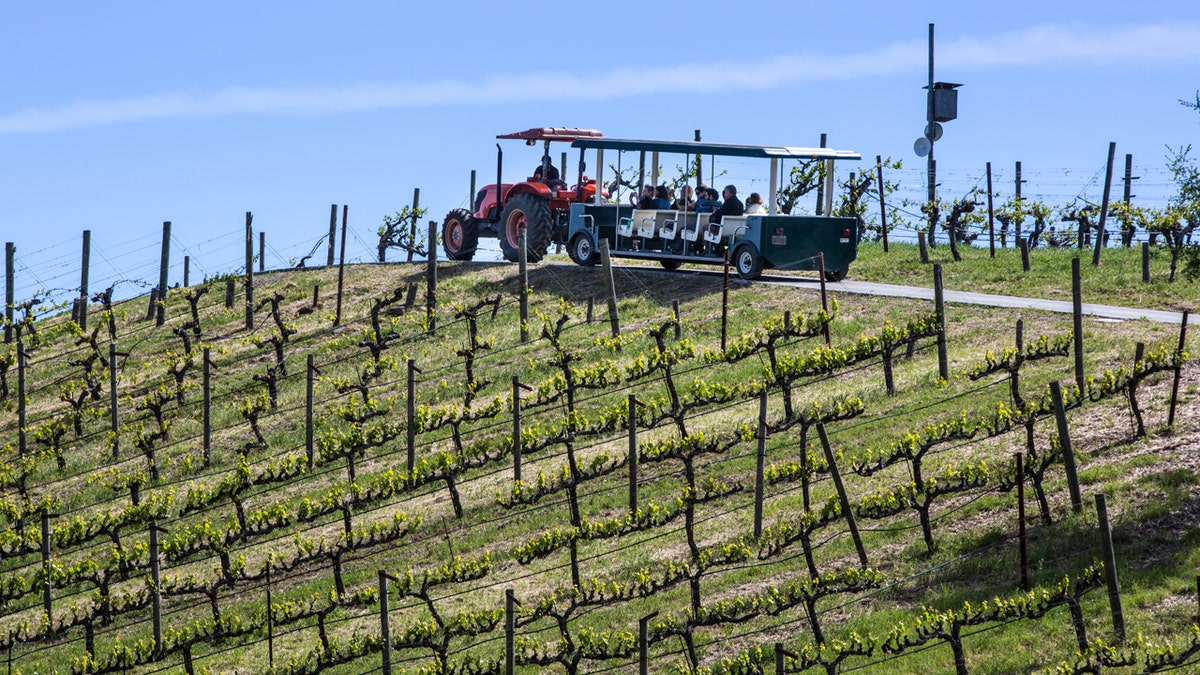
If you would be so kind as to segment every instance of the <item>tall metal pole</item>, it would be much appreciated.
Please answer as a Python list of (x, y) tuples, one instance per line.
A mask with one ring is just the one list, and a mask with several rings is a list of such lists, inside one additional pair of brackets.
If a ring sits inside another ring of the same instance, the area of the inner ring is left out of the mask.
[(245, 305), (244, 309), (245, 327), (248, 331), (253, 329), (254, 315), (254, 309), (253, 288), (254, 282), (253, 259), (253, 249), (252, 212), (246, 212), (245, 223)]
[[(930, 23), (928, 27), (928, 79), (927, 102), (927, 128), (934, 123), (934, 24)], [(927, 161), (928, 193), (928, 202), (932, 204), (936, 201), (936, 172), (934, 160), (934, 134), (927, 134), (930, 145)], [(931, 219), (931, 230), (933, 224)]]
[(14, 311), (15, 259), (15, 244), (12, 242), (5, 242), (6, 272), (5, 311), (6, 324), (5, 325), (5, 344), (12, 341)]

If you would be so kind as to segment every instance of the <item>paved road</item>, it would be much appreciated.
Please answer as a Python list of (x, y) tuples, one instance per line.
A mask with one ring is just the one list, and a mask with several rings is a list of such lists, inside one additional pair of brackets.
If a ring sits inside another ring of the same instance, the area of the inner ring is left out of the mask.
[[(1074, 310), (1071, 302), (1022, 297), (996, 295), (946, 289), (944, 293), (946, 303), (1038, 310), (1071, 314)], [(933, 300), (933, 288), (926, 288), (849, 280), (838, 282), (828, 282), (827, 287), (830, 291), (855, 294)], [(1147, 320), (1178, 325), (1183, 320), (1180, 312), (1131, 308), (1085, 303), (1081, 306), (1084, 315), (1113, 320)], [(817, 279), (765, 274), (762, 278), (764, 282), (810, 288), (820, 284)], [(640, 271), (655, 274), (679, 274), (679, 272), (666, 272), (644, 267), (636, 267)], [(721, 276), (720, 272), (705, 270), (689, 270), (693, 274)], [(1196, 317), (1189, 314), (1189, 324), (1196, 323)]]

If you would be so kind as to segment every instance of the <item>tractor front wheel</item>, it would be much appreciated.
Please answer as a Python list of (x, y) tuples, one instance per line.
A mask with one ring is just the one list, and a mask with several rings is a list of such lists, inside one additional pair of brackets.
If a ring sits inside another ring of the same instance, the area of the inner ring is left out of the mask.
[(456, 261), (471, 261), (477, 248), (478, 234), (478, 225), (471, 213), (465, 209), (455, 209), (448, 213), (444, 220), (442, 228), (442, 245), (448, 259)]
[(547, 203), (535, 195), (526, 194), (512, 196), (505, 204), (501, 218), (499, 237), (501, 248), (505, 259), (515, 263), (519, 258), (519, 234), (522, 226), (526, 230), (526, 260), (531, 263), (540, 261), (546, 254), (553, 234), (550, 209)]
[(600, 263), (600, 256), (590, 234), (586, 232), (579, 232), (572, 238), (568, 247), (568, 254), (572, 261), (579, 265), (590, 266)]

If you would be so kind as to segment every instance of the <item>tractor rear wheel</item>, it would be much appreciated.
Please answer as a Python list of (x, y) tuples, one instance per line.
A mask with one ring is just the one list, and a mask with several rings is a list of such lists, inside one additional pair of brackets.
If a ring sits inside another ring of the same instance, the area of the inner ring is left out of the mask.
[(448, 259), (456, 261), (471, 261), (477, 248), (478, 234), (478, 225), (471, 213), (465, 209), (454, 209), (445, 216), (442, 228), (442, 245)]
[(591, 235), (586, 232), (579, 232), (572, 238), (568, 247), (568, 254), (572, 261), (579, 265), (590, 266), (600, 263), (600, 256)]
[(511, 262), (519, 261), (519, 229), (524, 226), (526, 231), (527, 261), (531, 263), (538, 262), (545, 256), (553, 234), (550, 209), (545, 201), (531, 194), (520, 194), (510, 198), (505, 204), (500, 223), (499, 240), (505, 259)]

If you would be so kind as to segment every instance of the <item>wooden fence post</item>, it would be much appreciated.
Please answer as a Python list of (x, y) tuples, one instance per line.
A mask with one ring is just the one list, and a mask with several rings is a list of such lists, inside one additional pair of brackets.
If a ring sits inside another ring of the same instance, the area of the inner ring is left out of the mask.
[(1021, 252), (1022, 268), (1023, 272), (1028, 272), (1031, 270), (1030, 259), (1030, 253), (1029, 242), (1027, 238), (1022, 237), (1018, 239), (1018, 244)]
[(261, 273), (265, 272), (265, 231), (260, 230), (259, 235), (258, 271)]
[(681, 316), (679, 300), (675, 298), (672, 302), (672, 310), (675, 323), (674, 328), (674, 336), (676, 340), (680, 340), (682, 336)]
[(225, 299), (225, 309), (232, 309), (235, 302), (235, 293), (236, 285), (234, 279), (230, 278), (226, 280)]
[(721, 337), (720, 344), (722, 353), (726, 351), (727, 339), (728, 313), (729, 270), (729, 252), (727, 248), (724, 252), (721, 309)]
[[(818, 262), (818, 270), (822, 310), (828, 315), (828, 303), (824, 259), (823, 252), (819, 252), (817, 256)], [(826, 346), (831, 346), (831, 336), (828, 323), (827, 321), (822, 328)]]
[(603, 272), (607, 290), (611, 336), (615, 338), (620, 336), (620, 325), (618, 315), (617, 298), (611, 263), (608, 239), (603, 237), (600, 242), (600, 249)]
[(1125, 641), (1125, 628), (1116, 567), (1115, 555), (1107, 512), (1105, 497), (1103, 493), (1096, 493), (1095, 498), (1104, 557), (1104, 564), (1106, 583), (1108, 591), (1114, 632), (1119, 642)]
[(1056, 380), (1050, 383), (1051, 396), (1056, 418), (1059, 440), (1064, 456), (1064, 464), (1073, 511), (1077, 513), (1081, 512), (1082, 506), (1082, 500), (1073, 451), (1062, 396), (1060, 383)]
[(868, 561), (863, 543), (857, 527), (855, 516), (836, 463), (836, 459), (832, 451), (823, 422), (817, 422), (817, 428), (831, 476), (840, 500), (842, 512), (845, 517), (861, 563), (864, 568), (868, 565)]
[(185, 255), (183, 259), (183, 287), (190, 287), (190, 256)]
[(1142, 242), (1141, 245), (1142, 279), (1143, 283), (1150, 283), (1151, 279), (1150, 268), (1150, 244), (1147, 242)]
[(272, 591), (270, 571), (270, 566), (269, 562), (265, 569), (267, 616), (268, 649), (269, 659), (269, 668), (274, 669), (274, 623), (273, 614)]
[(163, 230), (160, 261), (160, 266), (159, 283), (160, 295), (159, 299), (161, 303), (158, 307), (156, 317), (156, 326), (163, 326), (165, 321), (165, 301), (168, 294), (168, 277), (170, 246), (171, 228), (171, 222), (166, 220), (163, 224)]

